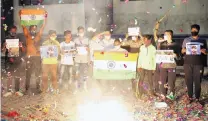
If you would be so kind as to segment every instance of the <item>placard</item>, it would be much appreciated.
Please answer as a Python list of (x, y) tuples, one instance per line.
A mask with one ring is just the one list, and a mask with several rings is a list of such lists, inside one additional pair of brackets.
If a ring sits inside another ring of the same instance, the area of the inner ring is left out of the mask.
[(194, 42), (190, 42), (192, 43), (186, 43), (186, 55), (200, 55), (201, 54), (201, 50), (200, 52), (201, 48), (200, 45), (201, 47), (200, 43)]
[(86, 47), (77, 47), (77, 51), (79, 55), (87, 55), (88, 54), (87, 49)]
[(42, 46), (40, 47), (41, 57), (42, 59), (47, 58), (58, 58), (58, 47), (56, 46)]
[(174, 53), (173, 50), (157, 50), (156, 53), (156, 63), (175, 63), (174, 57)]
[(138, 27), (134, 27), (132, 28), (128, 28), (128, 35), (131, 36), (138, 36), (140, 32), (140, 28)]
[(74, 55), (75, 56), (73, 52), (74, 51), (76, 51), (76, 49), (74, 49), (70, 46), (64, 46), (62, 47), (63, 51), (63, 56), (61, 58), (61, 64), (68, 65), (73, 65), (74, 64), (73, 59)]
[(6, 39), (6, 47), (8, 50), (8, 57), (18, 57), (19, 55), (19, 39)]

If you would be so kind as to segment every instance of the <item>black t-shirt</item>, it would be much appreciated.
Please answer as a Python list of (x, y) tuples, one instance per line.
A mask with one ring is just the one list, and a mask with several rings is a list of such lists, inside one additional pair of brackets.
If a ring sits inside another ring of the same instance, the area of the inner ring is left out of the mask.
[(179, 55), (180, 51), (180, 45), (177, 43), (173, 41), (174, 42), (169, 43), (166, 41), (160, 43), (160, 48), (157, 49), (160, 50), (173, 50), (173, 52), (177, 55)]
[[(184, 62), (184, 64), (188, 64), (199, 65), (205, 65), (203, 66), (207, 65), (206, 62), (207, 64), (207, 59), (206, 55), (205, 55), (201, 53), (201, 55), (185, 55)], [(183, 48), (186, 48), (186, 44), (189, 43), (193, 43), (191, 42), (198, 43), (200, 45), (200, 49), (207, 49), (207, 47), (206, 40), (201, 39), (199, 38), (196, 40), (195, 40), (191, 37), (187, 37), (189, 38), (185, 38), (183, 42)]]

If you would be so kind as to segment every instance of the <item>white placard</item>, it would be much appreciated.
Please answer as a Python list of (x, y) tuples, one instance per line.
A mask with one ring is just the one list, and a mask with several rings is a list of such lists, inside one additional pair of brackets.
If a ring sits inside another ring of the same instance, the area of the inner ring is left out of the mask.
[(71, 55), (66, 55), (62, 56), (61, 60), (61, 64), (68, 65), (73, 65), (74, 64), (73, 60), (73, 56)]
[(157, 50), (156, 53), (156, 63), (175, 63), (174, 57), (174, 53), (173, 50)]
[(6, 48), (8, 49), (9, 53), (8, 52), (8, 57), (18, 57), (19, 55), (19, 39), (6, 39)]
[(138, 36), (140, 31), (140, 28), (138, 27), (134, 27), (132, 28), (128, 28), (128, 35), (131, 36)]
[(86, 47), (77, 47), (77, 51), (79, 55), (87, 55), (88, 54), (87, 49)]

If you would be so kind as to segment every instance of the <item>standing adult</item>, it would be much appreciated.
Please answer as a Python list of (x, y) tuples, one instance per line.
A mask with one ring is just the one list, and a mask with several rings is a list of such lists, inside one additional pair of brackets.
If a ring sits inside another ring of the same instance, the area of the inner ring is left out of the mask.
[(44, 22), (41, 27), (38, 33), (37, 26), (38, 25), (32, 25), (29, 27), (29, 31), (28, 28), (26, 26), (22, 26), (24, 34), (24, 35), (26, 38), (26, 86), (25, 84), (26, 92), (24, 93), (28, 94), (30, 86), (30, 82), (32, 73), (35, 72), (36, 87), (38, 92), (40, 92), (40, 79), (41, 65), (40, 48), (40, 42), (43, 31), (45, 26), (46, 20), (45, 18), (44, 21)]
[[(206, 61), (206, 51), (207, 47), (206, 45), (206, 41), (201, 39), (199, 36), (200, 26), (196, 24), (195, 24), (191, 26), (191, 36), (189, 37), (184, 39), (182, 47), (183, 47), (181, 52), (185, 55), (184, 65), (185, 79), (188, 90), (188, 94), (190, 102), (194, 101), (199, 101), (200, 96), (201, 92), (201, 80), (203, 72), (204, 64)], [(191, 49), (189, 48), (192, 46), (196, 46), (198, 51), (198, 52), (194, 54), (190, 54)], [(193, 97), (193, 82), (195, 85), (195, 100)], [(191, 45), (188, 45), (189, 44)]]

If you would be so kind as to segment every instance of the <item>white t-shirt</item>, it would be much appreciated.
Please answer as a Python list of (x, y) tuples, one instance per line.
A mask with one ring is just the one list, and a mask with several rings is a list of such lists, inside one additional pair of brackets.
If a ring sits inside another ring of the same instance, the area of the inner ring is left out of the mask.
[(73, 65), (74, 64), (73, 57), (74, 56), (72, 51), (76, 50), (75, 49), (75, 43), (72, 41), (69, 42), (71, 43), (62, 42), (60, 45), (62, 55), (61, 53), (62, 57), (61, 58), (61, 64), (66, 65)]

